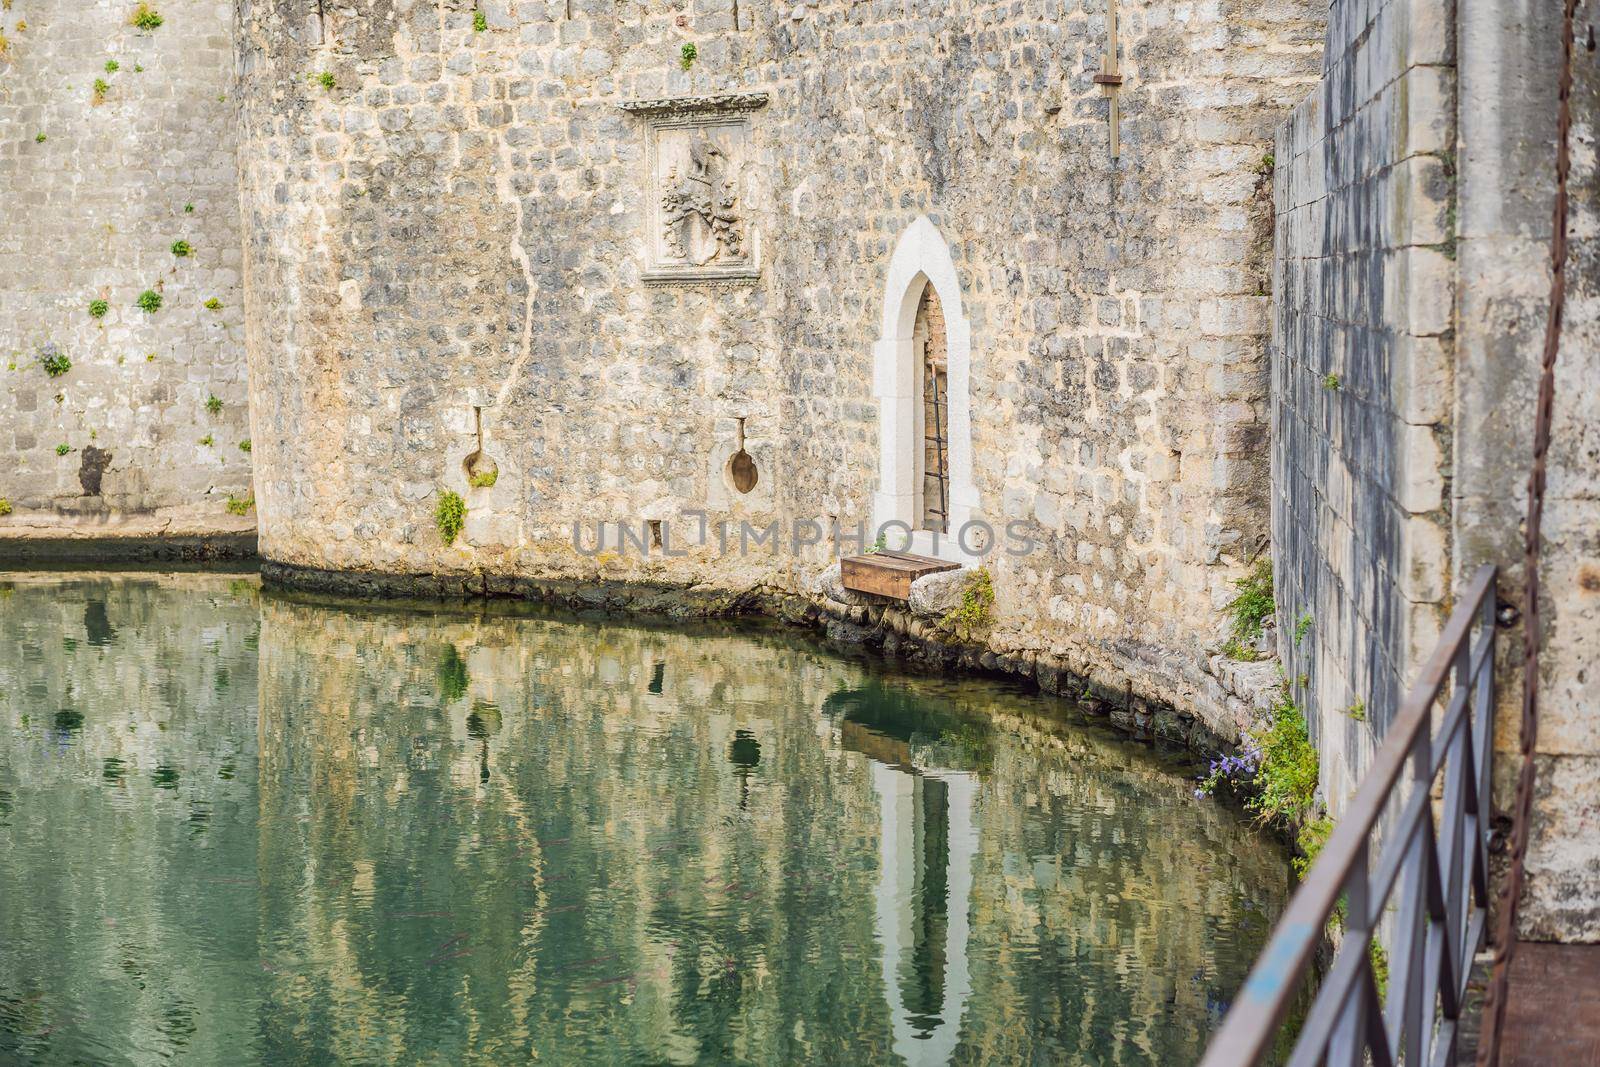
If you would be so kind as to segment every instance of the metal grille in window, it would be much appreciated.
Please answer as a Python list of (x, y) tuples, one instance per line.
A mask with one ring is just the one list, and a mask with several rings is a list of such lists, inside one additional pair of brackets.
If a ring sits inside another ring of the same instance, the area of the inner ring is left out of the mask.
[(926, 343), (924, 355), (925, 464), (924, 497), (924, 528), (946, 531), (948, 523), (947, 423), (947, 376), (944, 369), (932, 360), (932, 343)]

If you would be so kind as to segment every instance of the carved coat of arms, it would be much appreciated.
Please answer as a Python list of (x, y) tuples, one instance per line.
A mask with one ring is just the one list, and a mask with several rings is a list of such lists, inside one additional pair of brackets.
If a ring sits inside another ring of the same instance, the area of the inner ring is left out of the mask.
[(645, 280), (652, 284), (749, 281), (759, 275), (759, 236), (750, 207), (749, 176), (745, 165), (749, 136), (749, 113), (766, 104), (765, 93), (628, 102), (621, 107), (647, 118), (648, 222), (644, 236), (647, 256)]
[(731, 260), (742, 256), (742, 227), (735, 175), (731, 173), (728, 157), (716, 143), (701, 130), (690, 134), (686, 165), (670, 165), (666, 175), (666, 188), (661, 197), (662, 236), (669, 254), (699, 266), (725, 255)]

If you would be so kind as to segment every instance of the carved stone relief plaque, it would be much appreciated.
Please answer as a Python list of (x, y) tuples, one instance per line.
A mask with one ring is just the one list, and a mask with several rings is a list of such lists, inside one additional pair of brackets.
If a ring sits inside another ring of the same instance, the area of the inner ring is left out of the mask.
[(751, 175), (747, 172), (748, 113), (766, 104), (765, 93), (628, 102), (621, 106), (647, 119), (646, 283), (657, 284), (749, 281), (759, 276), (759, 236), (751, 209)]

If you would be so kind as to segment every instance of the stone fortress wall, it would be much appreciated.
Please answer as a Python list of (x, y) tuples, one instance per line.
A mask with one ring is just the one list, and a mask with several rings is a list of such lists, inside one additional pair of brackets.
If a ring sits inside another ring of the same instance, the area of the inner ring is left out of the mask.
[[(24, 545), (10, 538), (234, 533), (247, 542), (255, 516), (228, 514), (227, 498), (246, 501), (251, 493), (251, 454), (239, 446), (249, 438), (240, 265), (242, 256), (237, 189), (231, 4), (217, 0), (161, 0), (161, 26), (143, 30), (130, 23), (137, 4), (121, 0), (7, 0), (0, 16), (0, 180), (0, 383), (0, 495), (10, 507), (0, 522), (9, 555)], [(52, 376), (40, 355), (60, 354), (71, 368)], [(149, 313), (135, 304), (145, 290), (161, 295), (160, 309)], [(174, 256), (177, 241), (188, 241), (190, 255)]]
[[(0, 171), (10, 195), (0, 246), (0, 342), (9, 354), (0, 404), (0, 537), (104, 533), (249, 531), (223, 504), (256, 498), (268, 573), (312, 583), (578, 595), (681, 611), (775, 602), (824, 609), (841, 635), (875, 627), (891, 652), (925, 637), (951, 601), (884, 611), (821, 579), (836, 551), (860, 551), (886, 516), (925, 517), (940, 483), (899, 460), (945, 453), (950, 524), (981, 518), (997, 531), (994, 621), (964, 662), (1030, 674), (1047, 690), (1089, 686), (1133, 711), (1178, 709), (1160, 728), (1234, 737), (1279, 671), (1219, 654), (1233, 583), (1273, 542), (1284, 671), (1317, 736), (1329, 808), (1340, 811), (1466, 575), (1483, 559), (1503, 562), (1502, 599), (1515, 603), (1527, 436), (1543, 317), (1556, 16), (1531, 0), (1122, 3), (1117, 89), (1104, 88), (1105, 0), (742, 3), (737, 0), (348, 0), (319, 4), (162, 0), (162, 26), (138, 31), (126, 0), (13, 0), (0, 14)], [(1536, 936), (1595, 937), (1595, 918), (1559, 902), (1592, 900), (1600, 856), (1582, 849), (1596, 788), (1597, 454), (1593, 271), (1573, 267), (1547, 507), (1547, 706), (1529, 929)], [(925, 344), (947, 365), (944, 441), (927, 445), (928, 404), (905, 353)], [(1573, 264), (1589, 262), (1594, 157), (1575, 158)], [(1515, 640), (1506, 641), (1500, 747), (1514, 751)], [(1579, 61), (1575, 144), (1588, 144), (1598, 82)], [(435, 511), (454, 492), (466, 505), (462, 535), (442, 537)], [(47, 343), (73, 366), (52, 379), (37, 358)], [(1121, 152), (1112, 158), (1108, 110), (1115, 95)], [(779, 528), (781, 550), (740, 533)], [(159, 312), (133, 307), (146, 288), (162, 294)]]
[[(1456, 593), (1483, 562), (1497, 563), (1503, 618), (1515, 620), (1522, 602), (1522, 537), (1548, 291), (1561, 7), (1524, 0), (1398, 0), (1369, 4), (1340, 1), (1330, 9), (1324, 80), (1277, 136), (1273, 344), (1273, 526), (1281, 652), (1321, 753), (1323, 790), (1335, 817), (1349, 801), (1401, 697), (1438, 636)], [(1528, 861), (1529, 885), (1519, 916), (1525, 938), (1600, 940), (1600, 846), (1591, 830), (1600, 816), (1600, 670), (1600, 409), (1593, 235), (1597, 210), (1593, 129), (1600, 106), (1600, 74), (1584, 38), (1596, 5), (1584, 2), (1578, 11), (1566, 314), (1556, 380), (1543, 528), (1541, 704), (1536, 811)], [(1518, 763), (1523, 626), (1503, 629), (1500, 646), (1495, 777), (1499, 808), (1509, 810)]]
[(1454, 36), (1443, 5), (1430, 0), (1390, 0), (1380, 5), (1337, 3), (1330, 10), (1323, 82), (1279, 131), (1276, 148), (1273, 362), (1273, 540), (1281, 654), (1301, 704), (1318, 712), (1310, 717), (1323, 759), (1321, 780), (1336, 810), (1353, 791), (1411, 680), (1439, 637), (1453, 592), (1449, 561), (1450, 360), (1454, 305), (1450, 240), (1455, 198)]
[[(1088, 677), (1104, 690), (1189, 710), (1228, 736), (1247, 712), (1211, 672), (1232, 584), (1267, 547), (1267, 326), (1271, 133), (1318, 71), (1323, 15), (1314, 2), (1121, 5), (1120, 159), (1109, 156), (1103, 3), (631, 3), (614, 0), (419, 3), (367, 0), (304, 10), (243, 2), (238, 27), (246, 310), (262, 552), (271, 567), (368, 576), (442, 575), (475, 591), (509, 590), (521, 582), (607, 578), (719, 598), (808, 592), (835, 546), (739, 555), (738, 522), (867, 525), (910, 489), (879, 469), (883, 415), (911, 394), (880, 359), (932, 278), (949, 333), (952, 514), (1022, 527), (1038, 544), (1032, 555), (990, 557), (997, 602), (988, 647), (1022, 669)], [(663, 523), (662, 550), (593, 553), (594, 522)], [(445, 490), (465, 498), (465, 532), (447, 545), (433, 518)], [(741, 494), (726, 471), (742, 437), (758, 482)], [(718, 553), (715, 522), (732, 521), (729, 553)], [(700, 546), (697, 512), (707, 512), (713, 531)], [(468, 484), (492, 465), (494, 485)]]

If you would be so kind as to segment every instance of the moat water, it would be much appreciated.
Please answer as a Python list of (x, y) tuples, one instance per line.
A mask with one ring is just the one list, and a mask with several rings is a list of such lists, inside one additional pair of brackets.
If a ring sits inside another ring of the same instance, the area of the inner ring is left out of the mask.
[(915, 679), (757, 624), (668, 627), (531, 614), (314, 602), (262, 592), (254, 578), (210, 574), (0, 575), (0, 1063), (769, 1064), (1178, 1064), (1195, 1062), (1287, 898), (1286, 856), (1236, 812), (1194, 796), (1190, 759), (1127, 739), (1057, 703), (994, 682)]

